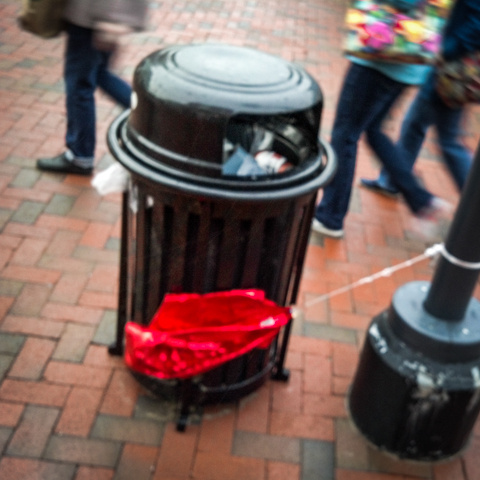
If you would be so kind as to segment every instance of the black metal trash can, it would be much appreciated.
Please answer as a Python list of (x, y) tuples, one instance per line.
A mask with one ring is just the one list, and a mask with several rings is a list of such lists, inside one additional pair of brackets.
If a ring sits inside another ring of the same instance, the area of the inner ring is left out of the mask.
[[(119, 354), (123, 351), (123, 330), (126, 320), (148, 325), (166, 293), (192, 292), (203, 293), (240, 288), (261, 288), (268, 298), (283, 306), (295, 303), (302, 271), (317, 191), (332, 178), (337, 164), (331, 147), (318, 138), (323, 102), (321, 91), (314, 79), (302, 69), (277, 57), (247, 48), (207, 44), (171, 47), (151, 54), (140, 63), (135, 72), (132, 110), (119, 116), (109, 128), (108, 141), (113, 156), (131, 173), (131, 185), (123, 198), (122, 242), (117, 342), (109, 351)], [(277, 378), (288, 378), (283, 366), (290, 326), (283, 333), (280, 349), (275, 343), (269, 351), (255, 351), (189, 382), (167, 382), (139, 377), (140, 381), (161, 396), (168, 392), (181, 397), (185, 410), (189, 403), (207, 403), (233, 400), (259, 387), (272, 372)], [(272, 149), (287, 158), (292, 168), (282, 173), (242, 177), (222, 174), (227, 142), (240, 142), (246, 149), (255, 139), (256, 131), (267, 131), (272, 138)]]

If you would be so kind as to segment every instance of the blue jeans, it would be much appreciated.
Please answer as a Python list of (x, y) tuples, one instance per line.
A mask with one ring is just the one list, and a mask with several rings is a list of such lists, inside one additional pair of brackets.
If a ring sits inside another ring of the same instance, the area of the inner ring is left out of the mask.
[[(472, 155), (459, 140), (461, 133), (461, 122), (464, 110), (461, 108), (453, 109), (444, 104), (434, 90), (432, 85), (433, 77), (421, 88), (412, 103), (402, 124), (398, 146), (402, 149), (404, 160), (412, 170), (424, 141), (428, 128), (433, 124), (436, 129), (442, 156), (460, 192), (466, 181), (472, 162)], [(386, 171), (382, 168), (380, 182), (389, 185), (395, 184), (395, 170)]]
[[(371, 68), (352, 63), (346, 75), (338, 103), (332, 134), (331, 142), (338, 159), (338, 170), (332, 182), (325, 187), (322, 199), (315, 212), (315, 217), (327, 227), (333, 229), (342, 229), (344, 220), (348, 210), (354, 176), (358, 142), (361, 135), (365, 131), (367, 141), (375, 153), (386, 166), (398, 162), (399, 155), (395, 146), (389, 137), (382, 132), (381, 128), (383, 120), (399, 96), (407, 85), (396, 81)], [(416, 184), (412, 186), (402, 182), (402, 187), (406, 195), (409, 189), (419, 189), (422, 198), (418, 205), (413, 203), (411, 207), (415, 212), (430, 202), (433, 196)], [(403, 174), (406, 179), (413, 176), (410, 170), (406, 167)]]
[(96, 120), (94, 92), (98, 86), (116, 101), (126, 108), (130, 106), (131, 88), (125, 81), (108, 71), (108, 65), (111, 53), (97, 50), (92, 43), (93, 30), (68, 23), (66, 27), (67, 35), (67, 40), (64, 69), (64, 76), (66, 89), (67, 130), (66, 135), (66, 145), (74, 155), (74, 162), (86, 166), (93, 166), (96, 135)]

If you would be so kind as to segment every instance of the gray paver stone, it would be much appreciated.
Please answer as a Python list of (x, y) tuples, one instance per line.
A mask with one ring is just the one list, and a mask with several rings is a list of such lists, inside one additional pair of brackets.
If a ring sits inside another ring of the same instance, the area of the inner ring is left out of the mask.
[(44, 456), (47, 459), (73, 463), (79, 463), (83, 464), (107, 467), (114, 467), (117, 463), (121, 449), (121, 443), (92, 439), (57, 435), (51, 437), (46, 449)]
[(5, 479), (20, 480), (17, 473), (21, 472), (21, 479), (44, 480), (73, 480), (76, 468), (76, 465), (68, 465), (21, 458), (5, 457), (0, 462), (0, 478)]
[(59, 413), (58, 409), (31, 405), (26, 407), (23, 417), (7, 449), (7, 454), (14, 456), (40, 457), (44, 449)]
[(0, 353), (11, 354), (15, 354), (19, 352), (22, 347), (25, 340), (24, 336), (5, 333), (0, 333)]
[(15, 297), (19, 295), (24, 286), (24, 283), (22, 282), (10, 280), (6, 280), (2, 279), (1, 281), (0, 279), (0, 295), (5, 296), (10, 296)]
[(0, 457), (14, 429), (5, 427), (0, 427)]
[(63, 216), (67, 215), (73, 206), (76, 200), (76, 198), (72, 196), (63, 195), (59, 194), (55, 194), (47, 205), (44, 211), (45, 213), (55, 215)]
[(164, 425), (142, 420), (106, 415), (99, 415), (96, 420), (92, 430), (91, 438), (97, 438), (107, 440), (130, 442), (148, 445), (159, 446), (163, 438), (164, 429)]
[(16, 187), (29, 188), (33, 187), (39, 178), (41, 173), (36, 170), (23, 168), (18, 174), (11, 183), (10, 185)]
[(138, 397), (135, 407), (133, 418), (140, 420), (146, 420), (160, 422), (166, 422), (174, 420), (177, 414), (177, 406), (175, 402), (169, 402), (152, 397), (142, 395)]
[(94, 327), (89, 325), (81, 325), (69, 323), (66, 328), (53, 354), (52, 358), (56, 360), (62, 360), (74, 362), (78, 362), (82, 361), (89, 346), (94, 333)]
[(110, 310), (105, 312), (97, 328), (96, 332), (92, 341), (97, 344), (105, 345), (109, 345), (116, 339), (116, 334), (117, 312)]
[(8, 370), (14, 359), (14, 357), (9, 355), (4, 354), (0, 354), (0, 380), (2, 380)]
[(255, 432), (237, 431), (234, 436), (232, 452), (234, 455), (246, 457), (259, 458), (264, 458), (269, 460), (296, 463), (300, 463), (300, 440), (292, 438), (280, 436), (254, 433)]
[(302, 470), (301, 480), (334, 480), (335, 476), (334, 444), (330, 442), (311, 440), (303, 440)]
[(0, 209), (0, 230), (4, 230), (3, 229), (12, 216), (13, 212), (10, 210), (4, 209)]
[(12, 221), (27, 224), (31, 224), (35, 223), (37, 219), (45, 208), (45, 204), (38, 202), (24, 201), (16, 211), (12, 217)]
[(304, 330), (303, 334), (308, 337), (318, 338), (323, 339), (334, 341), (347, 343), (356, 344), (356, 331), (348, 329), (330, 326), (331, 325), (313, 324), (315, 323), (304, 322)]

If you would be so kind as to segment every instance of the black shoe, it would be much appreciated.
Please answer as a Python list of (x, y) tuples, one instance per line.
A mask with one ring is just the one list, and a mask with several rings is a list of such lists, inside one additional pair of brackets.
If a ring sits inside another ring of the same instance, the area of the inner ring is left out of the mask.
[(40, 170), (52, 172), (57, 173), (64, 173), (81, 175), (88, 176), (92, 175), (93, 167), (84, 168), (77, 165), (68, 160), (65, 153), (63, 153), (57, 156), (49, 158), (41, 158), (37, 160), (37, 168)]
[(390, 197), (396, 197), (400, 192), (394, 187), (385, 186), (380, 184), (378, 179), (372, 179), (360, 178), (360, 184), (364, 187), (368, 189), (384, 195)]

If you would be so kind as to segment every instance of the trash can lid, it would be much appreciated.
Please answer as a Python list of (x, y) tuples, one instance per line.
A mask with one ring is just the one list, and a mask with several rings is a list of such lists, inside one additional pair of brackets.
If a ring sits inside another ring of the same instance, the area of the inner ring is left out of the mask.
[(193, 44), (195, 45), (174, 46), (155, 52), (144, 59), (137, 67), (134, 81), (136, 94), (140, 96), (146, 92), (151, 100), (171, 102), (189, 106), (192, 110), (209, 107), (228, 115), (240, 113), (251, 114), (277, 114), (308, 109), (321, 101), (322, 97), (320, 89), (314, 79), (300, 67), (281, 58), (253, 49), (222, 44)]
[[(200, 44), (194, 45), (172, 46), (153, 53), (140, 62), (134, 73), (131, 115), (128, 120), (128, 135), (144, 152), (169, 164), (175, 156), (198, 160), (210, 164), (203, 167), (214, 171), (223, 161), (223, 150), (227, 127), (232, 118), (242, 116), (259, 117), (292, 116), (297, 115), (303, 127), (315, 143), (319, 128), (322, 104), (322, 95), (318, 84), (304, 69), (281, 58), (253, 49), (228, 45)], [(187, 168), (193, 166), (194, 161), (182, 163)]]
[[(319, 144), (318, 135), (323, 99), (320, 88), (314, 79), (301, 67), (278, 57), (253, 49), (223, 44), (196, 44), (169, 47), (148, 55), (135, 69), (131, 111), (123, 114), (111, 125), (108, 138), (110, 148), (115, 157), (129, 170), (150, 181), (181, 190), (201, 192), (205, 195), (250, 199), (253, 192), (258, 197), (271, 198), (273, 190), (280, 196), (292, 196), (319, 188), (331, 175), (334, 165), (332, 150)], [(251, 125), (258, 122), (275, 133), (277, 141), (296, 161), (291, 162), (294, 166), (289, 172), (263, 178), (229, 178), (221, 174), (228, 128), (235, 122)]]

